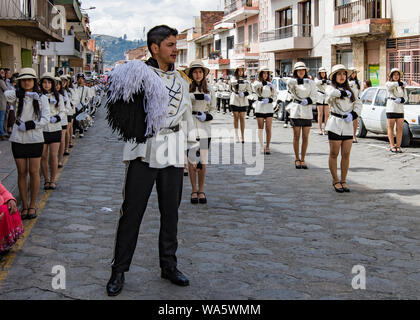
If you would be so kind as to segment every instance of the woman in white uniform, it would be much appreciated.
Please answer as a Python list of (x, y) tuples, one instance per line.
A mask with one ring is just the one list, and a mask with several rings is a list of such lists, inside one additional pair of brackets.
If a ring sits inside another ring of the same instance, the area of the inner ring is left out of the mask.
[[(349, 84), (352, 91), (358, 99), (360, 99), (360, 95), (362, 90), (360, 81), (358, 79), (357, 74), (360, 72), (355, 68), (354, 67), (349, 69), (351, 74), (350, 73)], [(354, 131), (353, 138), (353, 143), (358, 143), (357, 137), (358, 121), (356, 118), (353, 122)]]
[[(190, 162), (189, 165), (189, 174), (192, 187), (191, 202), (193, 204), (207, 204), (207, 199), (204, 190), (208, 159), (208, 151), (210, 147), (211, 139), (211, 122), (213, 119), (213, 114), (216, 110), (216, 97), (214, 92), (208, 85), (206, 78), (210, 71), (209, 69), (204, 66), (201, 60), (196, 60), (191, 63), (189, 68), (184, 71), (192, 81), (190, 85), (190, 94), (192, 105), (192, 112), (197, 133), (196, 134), (200, 142), (200, 152), (201, 164), (200, 169), (198, 172)], [(198, 189), (197, 186), (197, 177), (198, 179)]]
[(239, 143), (239, 136), (238, 132), (239, 124), (240, 119), (242, 143), (245, 143), (245, 117), (247, 109), (249, 105), (248, 98), (252, 90), (251, 89), (250, 82), (246, 80), (245, 71), (245, 67), (241, 66), (236, 69), (233, 77), (231, 78), (230, 85), (231, 96), (230, 101), (231, 108), (234, 115), (234, 119), (235, 139), (236, 143)]
[(327, 133), (325, 129), (323, 129), (323, 123), (325, 128), (327, 121), (329, 117), (329, 107), (326, 101), (326, 90), (327, 86), (331, 83), (327, 76), (327, 71), (325, 67), (321, 67), (318, 72), (317, 80), (316, 78), (315, 82), (318, 90), (319, 98), (318, 103), (317, 101), (318, 117), (319, 135), (326, 135)]
[[(333, 181), (333, 187), (337, 193), (351, 192), (346, 181), (350, 163), (350, 154), (353, 143), (353, 120), (358, 118), (362, 108), (361, 102), (352, 91), (348, 82), (350, 71), (343, 65), (335, 65), (330, 76), (331, 84), (326, 90), (327, 98), (331, 112), (326, 128), (328, 132), (330, 147), (329, 166)], [(341, 163), (341, 179), (339, 179), (337, 166), (338, 158), (340, 151), (342, 156)]]
[[(274, 85), (270, 81), (270, 75), (273, 73), (266, 67), (261, 67), (258, 72), (258, 81), (254, 82), (253, 88), (257, 95), (257, 99), (255, 113), (257, 119), (258, 127), (258, 134), (260, 145), (260, 152), (267, 155), (271, 154), (270, 150), (270, 146), (272, 135), (272, 125), (274, 110), (274, 103), (276, 96), (276, 91)], [(267, 140), (265, 148), (264, 147), (263, 134), (264, 136), (264, 126), (266, 133), (266, 138)]]
[(59, 76), (55, 78), (56, 87), (56, 91), (58, 92), (60, 99), (63, 99), (65, 107), (65, 115), (62, 119), (61, 117), (62, 132), (60, 145), (58, 155), (58, 168), (62, 168), (63, 166), (63, 161), (65, 149), (65, 142), (66, 134), (68, 126), (68, 113), (70, 110), (68, 103), (69, 102), (64, 93), (62, 80)]
[(42, 94), (46, 96), (49, 102), (50, 112), (50, 117), (48, 123), (44, 128), (44, 148), (41, 161), (41, 168), (44, 179), (44, 190), (56, 190), (56, 175), (58, 167), (58, 153), (61, 141), (62, 131), (61, 119), (66, 116), (65, 111), (65, 107), (63, 98), (59, 94), (56, 89), (55, 83), (56, 81), (54, 75), (51, 73), (44, 73), (40, 80)]
[[(23, 206), (21, 211), (23, 220), (36, 218), (36, 202), (40, 184), (40, 178), (39, 171), (44, 142), (43, 130), (49, 121), (50, 115), (48, 98), (45, 96), (40, 96), (36, 73), (32, 68), (23, 68), (17, 80), (17, 90), (9, 90), (5, 92), (6, 99), (10, 103), (16, 103), (16, 121), (13, 127), (10, 139), (11, 143), (13, 156), (15, 160), (18, 174), (18, 187)], [(28, 201), (28, 172), (30, 177), (30, 204)]]
[[(390, 143), (390, 151), (394, 153), (402, 153), (401, 146), (403, 132), (404, 120), (404, 105), (408, 99), (407, 89), (406, 91), (407, 83), (404, 81), (402, 81), (403, 75), (402, 71), (396, 68), (391, 70), (389, 77), (389, 81), (385, 84), (388, 92), (388, 99), (386, 107), (386, 112), (388, 124), (388, 136)], [(394, 132), (396, 126), (396, 146), (394, 139)]]
[[(286, 109), (290, 114), (290, 120), (294, 133), (293, 145), (296, 158), (295, 163), (296, 169), (308, 169), (305, 160), (308, 144), (310, 130), (312, 126), (313, 114), (312, 108), (318, 99), (318, 95), (315, 83), (309, 79), (308, 74), (309, 70), (303, 62), (299, 62), (295, 64), (293, 71), (293, 78), (291, 78), (287, 81), (287, 85), (293, 99)], [(300, 151), (300, 138), (302, 134), (302, 141), (301, 154)]]

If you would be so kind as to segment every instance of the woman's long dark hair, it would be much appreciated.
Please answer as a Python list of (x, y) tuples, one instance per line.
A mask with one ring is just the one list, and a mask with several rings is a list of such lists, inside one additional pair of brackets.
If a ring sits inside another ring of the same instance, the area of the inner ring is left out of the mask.
[(352, 81), (353, 80), (354, 80), (357, 86), (358, 90), (359, 90), (361, 89), (360, 82), (358, 79), (357, 74), (357, 72), (355, 77), (352, 77), (352, 75), (350, 76)]
[(207, 80), (205, 75), (205, 71), (202, 67), (201, 69), (203, 69), (203, 76), (204, 74), (203, 80), (199, 83), (196, 82), (193, 78), (192, 74), (195, 68), (193, 68), (190, 72), (188, 76), (192, 79), (192, 81), (190, 85), (190, 91), (191, 93), (195, 92), (197, 88), (201, 92), (207, 94), (209, 93)]
[[(25, 94), (26, 94), (25, 90), (22, 88), (21, 84), (21, 80), (18, 80), (17, 83), (16, 96), (18, 100), (17, 115), (18, 118), (22, 115), (24, 103)], [(33, 99), (33, 106), (35, 115), (37, 119), (40, 119), (41, 115), (40, 107), (39, 105), (39, 101)], [(34, 87), (33, 87), (32, 91), (35, 92), (39, 94), (40, 92), (38, 85), (35, 79), (33, 79), (34, 83)]]
[[(258, 80), (261, 82), (266, 81), (270, 81), (270, 72), (268, 71), (261, 71), (258, 75)], [(268, 74), (267, 80), (264, 80), (263, 77), (263, 73), (265, 72), (269, 73)]]
[(338, 84), (336, 78), (338, 73), (335, 73), (332, 78), (332, 86), (337, 89), (339, 88), (350, 91), (352, 94), (351, 98), (350, 96), (350, 101), (353, 102), (355, 102), (356, 101), (354, 93), (351, 89), (348, 81), (348, 77), (346, 75), (346, 80), (342, 85)]
[(321, 76), (321, 72), (318, 72), (317, 78), (319, 79), (317, 80), (328, 80), (327, 73), (328, 72), (323, 72), (325, 73), (325, 77), (323, 79)]
[(48, 80), (46, 81), (50, 81), (52, 85), (51, 92), (54, 96), (57, 102), (56, 103), (55, 107), (58, 108), (59, 108), (59, 94), (56, 89), (55, 82), (55, 80), (53, 80), (46, 78), (47, 79), (43, 79), (40, 81), (40, 85), (42, 94), (48, 94), (48, 93), (42, 86), (43, 81)]

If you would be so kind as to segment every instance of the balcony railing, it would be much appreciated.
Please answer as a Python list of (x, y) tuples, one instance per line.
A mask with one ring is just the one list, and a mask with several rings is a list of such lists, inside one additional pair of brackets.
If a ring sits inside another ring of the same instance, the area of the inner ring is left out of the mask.
[(49, 30), (54, 30), (58, 31), (56, 26), (52, 23), (55, 15), (58, 13), (53, 14), (53, 10), (54, 6), (47, 0), (28, 1), (12, 0), (0, 0), (0, 20), (33, 21), (37, 21), (44, 27)]
[(268, 31), (260, 34), (260, 41), (265, 42), (283, 39), (295, 37), (312, 37), (312, 25), (306, 24), (294, 24), (296, 25), (291, 25)]
[(224, 14), (227, 15), (237, 10), (245, 7), (249, 7), (258, 6), (258, 1), (254, 0), (232, 0), (231, 2), (227, 3), (227, 5), (225, 7)]
[(345, 24), (350, 23), (356, 22), (368, 19), (373, 19), (382, 18), (382, 4), (383, 0), (358, 0), (348, 4), (337, 6), (335, 10), (335, 25)]

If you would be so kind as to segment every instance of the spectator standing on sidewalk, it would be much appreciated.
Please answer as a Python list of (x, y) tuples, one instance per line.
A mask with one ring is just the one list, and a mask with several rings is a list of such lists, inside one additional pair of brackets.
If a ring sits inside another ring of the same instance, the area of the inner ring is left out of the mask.
[(8, 140), (7, 135), (5, 129), (5, 119), (7, 108), (7, 101), (4, 93), (8, 90), (6, 83), (2, 77), (0, 80), (0, 140), (4, 141)]
[(17, 201), (7, 189), (0, 183), (0, 262), (9, 251), (23, 233), (24, 229), (20, 215), (17, 206)]
[[(36, 218), (36, 202), (40, 184), (40, 178), (39, 171), (44, 142), (43, 129), (48, 124), (50, 117), (49, 104), (47, 96), (40, 96), (36, 73), (32, 68), (23, 68), (18, 79), (17, 90), (10, 90), (5, 92), (6, 98), (9, 103), (16, 103), (17, 107), (16, 116), (17, 120), (13, 127), (12, 133), (10, 139), (12, 143), (12, 152), (16, 163), (18, 174), (18, 184), (20, 196), (23, 204), (22, 215), (23, 220)], [(30, 177), (30, 207), (28, 207), (28, 173)]]

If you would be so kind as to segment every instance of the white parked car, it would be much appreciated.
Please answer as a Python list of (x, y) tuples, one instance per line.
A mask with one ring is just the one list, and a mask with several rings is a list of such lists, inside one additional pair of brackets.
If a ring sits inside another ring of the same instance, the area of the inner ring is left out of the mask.
[(276, 89), (277, 93), (277, 102), (275, 110), (275, 114), (274, 116), (279, 120), (284, 122), (285, 108), (290, 102), (291, 98), (287, 88), (286, 82), (286, 78), (274, 77), (272, 81), (272, 82)]
[[(363, 106), (361, 117), (359, 117), (359, 128), (357, 134), (358, 137), (362, 138), (366, 136), (368, 132), (379, 134), (387, 134), (387, 129), (386, 106), (388, 95), (385, 87), (373, 87), (365, 90), (363, 93), (361, 98)], [(408, 95), (408, 100), (404, 106), (404, 112), (405, 119), (403, 132), (402, 147), (408, 147), (413, 139), (420, 139), (420, 87), (407, 87)]]

